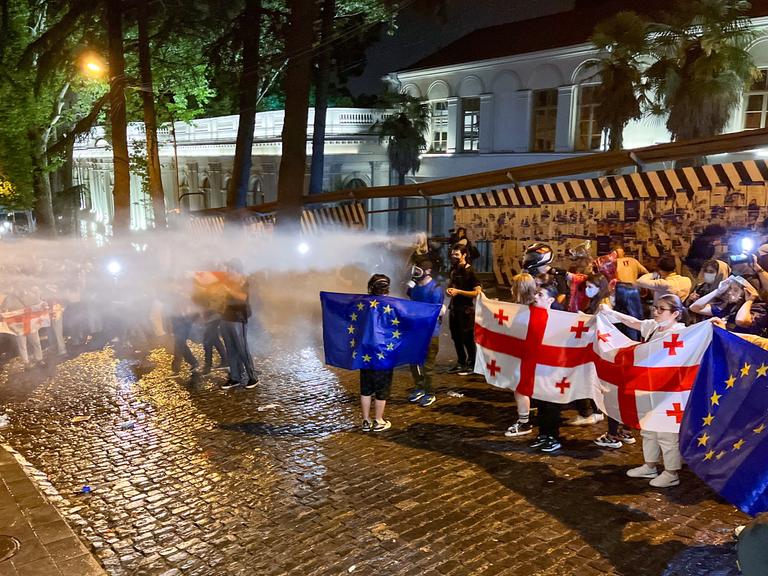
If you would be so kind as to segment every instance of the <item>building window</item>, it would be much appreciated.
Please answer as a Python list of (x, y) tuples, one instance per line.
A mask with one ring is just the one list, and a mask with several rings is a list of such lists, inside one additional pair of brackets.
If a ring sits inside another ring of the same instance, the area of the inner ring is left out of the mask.
[(579, 90), (578, 113), (576, 129), (575, 150), (585, 151), (600, 150), (602, 142), (602, 131), (598, 125), (596, 119), (596, 112), (600, 104), (597, 96), (599, 86), (594, 85), (590, 86), (581, 86)]
[(448, 136), (448, 106), (447, 101), (437, 101), (432, 103), (430, 107), (431, 115), (431, 140), (429, 152), (433, 153), (443, 153), (447, 152)]
[(548, 90), (533, 91), (532, 141), (532, 151), (537, 152), (550, 152), (554, 151), (555, 142), (558, 90), (556, 89), (550, 89)]
[(746, 96), (746, 100), (744, 124), (744, 129), (752, 129), (765, 128), (768, 112), (768, 70), (762, 69), (758, 78), (754, 80)]
[(462, 130), (462, 152), (477, 152), (479, 148), (479, 129), (480, 107), (480, 98), (464, 98), (462, 101), (462, 115), (463, 119)]

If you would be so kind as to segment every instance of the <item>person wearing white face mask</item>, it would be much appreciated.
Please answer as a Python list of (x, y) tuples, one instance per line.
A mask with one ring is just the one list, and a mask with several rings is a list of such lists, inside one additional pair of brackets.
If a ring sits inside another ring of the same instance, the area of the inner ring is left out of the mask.
[[(644, 464), (627, 471), (627, 476), (635, 478), (649, 478), (651, 487), (663, 488), (677, 486), (680, 482), (678, 474), (682, 464), (682, 460), (679, 448), (679, 433), (661, 432), (654, 432), (643, 430), (641, 434), (643, 441)], [(686, 327), (680, 321), (684, 308), (679, 297), (673, 294), (665, 294), (658, 297), (652, 308), (653, 319), (641, 320), (614, 311), (602, 306), (601, 310), (612, 323), (623, 323), (640, 331), (643, 342), (666, 338), (670, 332), (678, 332)], [(659, 475), (657, 467), (660, 457), (663, 459), (664, 469)]]
[[(697, 276), (694, 288), (689, 296), (683, 303), (689, 307), (698, 300), (716, 290), (721, 282), (731, 274), (731, 269), (729, 265), (722, 261), (713, 259), (705, 262)], [(690, 311), (695, 313), (695, 310)]]

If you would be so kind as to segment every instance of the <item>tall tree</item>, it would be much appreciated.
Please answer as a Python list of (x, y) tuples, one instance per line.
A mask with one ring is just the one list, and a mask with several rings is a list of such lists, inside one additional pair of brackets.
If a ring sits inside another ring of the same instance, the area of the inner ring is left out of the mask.
[(307, 124), (311, 78), (313, 26), (309, 23), (315, 22), (315, 0), (288, 0), (290, 11), (289, 22), (286, 38), (286, 55), (288, 59), (284, 83), (285, 103), (285, 119), (282, 134), (282, 151), (278, 183), (278, 209), (277, 213), (278, 225), (290, 228), (299, 225), (303, 200), (306, 165)]
[(232, 177), (229, 184), (227, 203), (229, 207), (241, 208), (245, 206), (250, 178), (256, 107), (259, 91), (260, 38), (262, 11), (261, 0), (246, 0), (245, 9), (242, 15), (239, 30), (242, 46), (242, 69), (239, 84), (238, 96), (239, 102), (239, 120)]
[(333, 26), (336, 9), (336, 0), (323, 0), (320, 34), (321, 45), (318, 52), (315, 91), (314, 119), (312, 149), (312, 157), (309, 188), (309, 194), (317, 194), (322, 192), (324, 172), (324, 148), (326, 129), (326, 116), (328, 105), (328, 93), (330, 78), (332, 48), (330, 44), (332, 40)]
[[(421, 153), (426, 147), (425, 135), (428, 131), (430, 114), (428, 105), (407, 94), (394, 96), (383, 99), (383, 107), (394, 107), (395, 112), (376, 124), (373, 128), (387, 144), (387, 151), (390, 167), (398, 174), (398, 185), (404, 185), (406, 175), (410, 172), (414, 174), (419, 170), (421, 162)], [(401, 232), (404, 227), (405, 221), (406, 198), (398, 197), (397, 227)]]
[(113, 232), (115, 235), (130, 229), (130, 187), (129, 156), (127, 140), (127, 122), (125, 92), (126, 79), (125, 74), (125, 63), (123, 43), (123, 5), (121, 0), (106, 0), (106, 12), (110, 83), (109, 102), (109, 115), (112, 138), (114, 178), (113, 192), (114, 204)]
[(608, 149), (614, 151), (623, 149), (623, 132), (629, 121), (641, 118), (646, 100), (643, 79), (643, 59), (647, 53), (648, 47), (646, 28), (648, 24), (637, 13), (630, 11), (622, 11), (599, 23), (595, 28), (591, 41), (600, 52), (600, 59), (592, 69), (601, 82), (597, 89), (597, 97), (600, 104), (596, 111), (596, 120), (601, 129), (608, 133)]
[(655, 96), (656, 113), (668, 114), (666, 124), (674, 140), (684, 140), (720, 134), (725, 128), (733, 112), (740, 104), (744, 85), (757, 73), (748, 48), (755, 36), (745, 15), (750, 3), (743, 0), (687, 0), (678, 1), (673, 12), (665, 17), (662, 22), (651, 25), (651, 54), (655, 61), (646, 72)]
[(146, 136), (147, 166), (149, 190), (152, 201), (154, 224), (156, 228), (166, 228), (166, 214), (164, 193), (162, 184), (157, 131), (157, 117), (155, 109), (155, 95), (153, 89), (153, 82), (149, 33), (149, 21), (150, 9), (148, 0), (139, 0), (137, 7), (138, 45), (141, 86), (141, 95)]

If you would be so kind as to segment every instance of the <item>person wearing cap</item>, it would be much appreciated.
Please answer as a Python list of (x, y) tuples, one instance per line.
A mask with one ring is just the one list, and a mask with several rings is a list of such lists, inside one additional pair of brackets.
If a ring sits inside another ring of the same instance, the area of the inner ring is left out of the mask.
[(450, 275), (450, 285), (446, 292), (451, 299), (449, 306), (449, 325), (451, 336), (457, 353), (457, 365), (448, 371), (464, 376), (473, 374), (476, 350), (474, 338), (474, 300), (481, 292), (481, 284), (467, 260), (467, 246), (460, 244), (455, 244), (451, 250), (452, 267)]
[[(362, 432), (381, 432), (391, 428), (391, 422), (384, 418), (386, 403), (389, 398), (393, 376), (393, 368), (384, 370), (360, 369), (360, 399), (363, 422), (362, 423)], [(374, 274), (369, 279), (367, 288), (369, 295), (378, 296), (385, 296), (389, 294), (390, 278), (383, 274)], [(370, 414), (372, 401), (374, 406), (374, 417), (372, 421)]]
[(424, 363), (420, 365), (413, 364), (410, 366), (415, 388), (409, 395), (408, 399), (412, 402), (418, 402), (420, 406), (427, 407), (434, 403), (436, 398), (432, 388), (432, 379), (435, 360), (439, 351), (439, 340), (442, 321), (446, 308), (443, 304), (444, 296), (442, 289), (432, 277), (432, 269), (433, 265), (430, 260), (423, 259), (418, 261), (411, 269), (411, 279), (408, 283), (407, 295), (414, 301), (431, 303), (443, 305), (433, 333)]

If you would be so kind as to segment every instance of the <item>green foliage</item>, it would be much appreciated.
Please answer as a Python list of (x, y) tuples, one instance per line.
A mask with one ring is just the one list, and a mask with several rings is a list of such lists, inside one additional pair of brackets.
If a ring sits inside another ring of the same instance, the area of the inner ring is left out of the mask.
[(386, 109), (394, 109), (393, 113), (377, 123), (372, 127), (372, 131), (380, 135), (382, 141), (387, 141), (387, 151), (391, 167), (398, 173), (401, 183), (408, 172), (415, 173), (419, 170), (421, 162), (420, 155), (426, 147), (425, 133), (428, 131), (430, 114), (428, 105), (413, 97), (406, 94), (395, 94), (389, 93), (382, 98), (380, 107)]
[(647, 53), (648, 47), (645, 21), (636, 13), (629, 11), (623, 11), (597, 24), (591, 39), (592, 43), (601, 51), (600, 59), (593, 68), (595, 76), (599, 76), (598, 98), (602, 105), (596, 110), (596, 120), (602, 130), (608, 130), (610, 150), (621, 150), (623, 130), (630, 121), (641, 117), (645, 98), (643, 80), (643, 56)]
[(741, 0), (688, 0), (677, 3), (674, 14), (665, 16), (662, 22), (650, 25), (652, 63), (646, 73), (655, 96), (655, 112), (661, 114), (668, 112), (667, 127), (675, 140), (689, 139), (719, 134), (724, 130), (730, 117), (740, 104), (743, 87), (758, 73), (747, 49), (755, 37), (745, 13), (750, 4)]

